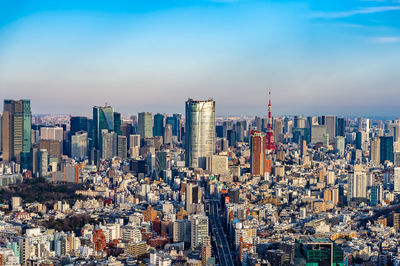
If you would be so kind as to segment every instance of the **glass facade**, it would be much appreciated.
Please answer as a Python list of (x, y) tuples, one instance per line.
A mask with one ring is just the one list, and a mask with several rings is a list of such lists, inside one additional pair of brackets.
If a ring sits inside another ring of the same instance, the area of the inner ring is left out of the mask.
[(153, 137), (153, 120), (152, 113), (148, 112), (141, 112), (143, 113), (139, 113), (138, 120), (138, 133), (142, 139), (145, 138)]
[(95, 148), (99, 150), (101, 149), (101, 133), (103, 129), (112, 130), (110, 131), (114, 130), (114, 112), (112, 107), (107, 106), (105, 107), (93, 107), (93, 121), (94, 139), (95, 137), (94, 144)]
[(189, 99), (186, 103), (186, 130), (185, 135), (186, 161), (186, 165), (190, 167), (198, 167), (205, 168), (206, 156), (212, 156), (215, 150), (215, 130), (216, 126), (215, 105), (215, 101), (211, 100), (203, 101), (196, 101)]
[(156, 136), (163, 136), (164, 128), (164, 115), (160, 114), (155, 114), (157, 115), (154, 115), (153, 135)]

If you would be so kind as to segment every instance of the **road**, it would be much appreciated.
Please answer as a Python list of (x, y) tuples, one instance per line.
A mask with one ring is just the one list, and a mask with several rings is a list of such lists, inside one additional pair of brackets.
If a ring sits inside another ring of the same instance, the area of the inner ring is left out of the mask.
[(233, 266), (234, 264), (231, 253), (226, 236), (221, 223), (220, 218), (218, 215), (218, 200), (210, 199), (209, 202), (209, 217), (211, 225), (213, 238), (215, 242), (218, 256), (219, 257), (220, 265), (225, 266)]

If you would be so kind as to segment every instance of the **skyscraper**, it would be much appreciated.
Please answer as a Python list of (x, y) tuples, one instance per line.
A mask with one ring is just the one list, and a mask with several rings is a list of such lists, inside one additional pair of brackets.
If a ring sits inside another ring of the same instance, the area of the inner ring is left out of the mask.
[(98, 150), (100, 150), (102, 145), (102, 130), (106, 129), (107, 130), (114, 130), (114, 112), (112, 107), (111, 106), (107, 106), (101, 107), (96, 106), (94, 107), (93, 108), (93, 119), (94, 141), (94, 147)]
[(172, 142), (172, 129), (171, 125), (167, 124), (164, 129), (164, 133), (163, 140), (164, 144), (171, 144)]
[(345, 119), (343, 118), (337, 118), (337, 122), (336, 133), (337, 136), (345, 136)]
[(326, 125), (327, 131), (327, 132), (329, 135), (329, 143), (333, 143), (335, 139), (336, 133), (336, 116), (324, 116), (322, 117), (323, 123), (323, 125)]
[(370, 157), (371, 163), (376, 164), (374, 165), (379, 165), (381, 161), (380, 160), (380, 138), (375, 138), (371, 140), (370, 147)]
[(70, 118), (70, 134), (71, 136), (80, 131), (84, 131), (89, 133), (89, 129), (88, 118), (86, 117), (76, 116), (74, 116)]
[(48, 175), (48, 153), (46, 149), (40, 149), (39, 156), (39, 177), (44, 177)]
[(84, 160), (87, 155), (88, 140), (88, 136), (87, 132), (83, 131), (77, 131), (71, 138), (71, 157), (78, 160)]
[(265, 134), (259, 131), (251, 131), (250, 134), (250, 158), (251, 162), (250, 167), (251, 174), (257, 176), (264, 176), (264, 175), (266, 171), (266, 163), (265, 142)]
[(155, 136), (163, 136), (164, 130), (164, 115), (159, 113), (155, 115), (154, 116), (153, 134)]
[(110, 159), (117, 155), (117, 136), (115, 132), (110, 132), (105, 129), (102, 132), (102, 147), (101, 145), (102, 157), (104, 159)]
[(122, 159), (126, 159), (127, 157), (127, 137), (125, 136), (118, 136), (117, 139), (117, 144), (118, 146), (117, 151), (117, 155)]
[(186, 130), (185, 135), (186, 165), (190, 167), (200, 167), (205, 169), (206, 165), (206, 159), (208, 156), (212, 156), (215, 150), (215, 123), (216, 119), (215, 108), (215, 101), (211, 100), (201, 101), (196, 101), (189, 98), (186, 102)]
[(177, 140), (180, 141), (181, 139), (180, 128), (181, 130), (181, 114), (173, 114), (173, 116), (170, 116), (166, 118), (166, 124), (167, 124), (171, 125), (172, 129), (172, 135), (177, 137)]
[(359, 198), (366, 198), (367, 194), (367, 177), (366, 173), (359, 171), (353, 171), (355, 172), (350, 172), (348, 176), (348, 199)]
[(340, 156), (344, 156), (345, 146), (345, 138), (342, 136), (336, 136), (335, 139), (335, 152)]
[(393, 136), (386, 136), (384, 137), (380, 137), (380, 153), (381, 163), (385, 163), (383, 162), (388, 161), (392, 162), (394, 161), (393, 144)]
[(400, 167), (394, 167), (394, 192), (400, 192)]
[(130, 157), (134, 158), (139, 156), (140, 142), (140, 135), (130, 135), (129, 138), (129, 151)]
[(114, 119), (114, 132), (118, 135), (122, 135), (121, 126), (121, 114), (116, 112), (115, 111), (113, 115)]
[(194, 249), (200, 246), (203, 242), (204, 238), (208, 237), (208, 217), (204, 215), (198, 214), (199, 215), (194, 215), (190, 218), (191, 224), (191, 248)]
[(3, 160), (7, 162), (14, 160), (21, 163), (21, 157), (29, 157), (31, 149), (31, 128), (32, 118), (31, 113), (30, 100), (4, 100), (3, 125)]
[(140, 112), (138, 116), (138, 134), (140, 135), (141, 139), (146, 138), (153, 137), (153, 120), (152, 113), (148, 112)]

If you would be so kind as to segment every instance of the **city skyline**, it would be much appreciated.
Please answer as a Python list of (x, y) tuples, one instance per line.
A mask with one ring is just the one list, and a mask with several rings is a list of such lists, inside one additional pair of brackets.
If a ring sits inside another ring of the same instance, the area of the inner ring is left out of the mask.
[(400, 80), (396, 66), (399, 59), (400, 27), (397, 17), (400, 7), (397, 1), (348, 1), (341, 3), (334, 1), (221, 1), (174, 1), (166, 3), (155, 1), (137, 2), (125, 1), (81, 3), (77, 1), (60, 2), (42, 1), (17, 5), (6, 1), (0, 13), (0, 89), (4, 98), (16, 99), (25, 98), (31, 99), (33, 113), (89, 113), (87, 106), (108, 102), (122, 113), (137, 113), (141, 111), (183, 113), (185, 100), (189, 97), (199, 99), (213, 98), (217, 103), (217, 115), (261, 115), (265, 113), (266, 88), (272, 89), (273, 114), (324, 114), (365, 116), (376, 115), (398, 115), (396, 98), (400, 97), (398, 85)]

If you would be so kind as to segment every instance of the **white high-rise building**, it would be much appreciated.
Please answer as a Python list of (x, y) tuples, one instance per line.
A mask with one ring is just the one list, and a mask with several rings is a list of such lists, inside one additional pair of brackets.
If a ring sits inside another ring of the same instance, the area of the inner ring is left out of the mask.
[(78, 160), (84, 160), (87, 155), (87, 150), (88, 142), (87, 144), (88, 136), (87, 132), (83, 131), (80, 131), (71, 137), (71, 157)]
[(367, 188), (368, 182), (366, 173), (365, 173), (361, 171), (353, 171), (355, 172), (350, 172), (348, 175), (348, 197), (349, 199), (356, 198), (366, 198), (367, 196)]
[(57, 140), (61, 142), (63, 141), (63, 128), (61, 127), (43, 127), (41, 128), (40, 129), (40, 139), (47, 140)]
[(136, 134), (138, 135), (130, 135), (129, 138), (129, 153), (131, 158), (134, 158), (139, 156), (140, 148), (140, 135)]
[(117, 134), (114, 132), (108, 132), (108, 130), (102, 130), (102, 156), (103, 159), (108, 159), (112, 158), (117, 155)]
[(339, 153), (339, 156), (344, 156), (345, 146), (345, 138), (341, 136), (336, 136), (335, 139), (335, 150), (338, 155)]
[(400, 167), (395, 167), (394, 170), (394, 192), (400, 192)]
[(208, 236), (208, 217), (204, 215), (198, 214), (190, 217), (191, 225), (191, 248), (194, 249), (201, 245), (203, 243), (203, 239)]
[(370, 157), (371, 163), (373, 163), (375, 165), (379, 165), (380, 163), (380, 140), (379, 138), (375, 138), (371, 140), (370, 147)]
[(198, 101), (188, 99), (186, 102), (185, 146), (186, 154), (186, 164), (188, 167), (201, 168), (205, 169), (206, 165), (206, 159), (208, 156), (212, 156), (215, 150), (215, 131), (216, 125), (215, 102), (214, 100)]
[(48, 175), (48, 151), (45, 149), (40, 149), (39, 156), (39, 175), (40, 177), (44, 177)]

